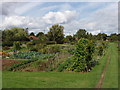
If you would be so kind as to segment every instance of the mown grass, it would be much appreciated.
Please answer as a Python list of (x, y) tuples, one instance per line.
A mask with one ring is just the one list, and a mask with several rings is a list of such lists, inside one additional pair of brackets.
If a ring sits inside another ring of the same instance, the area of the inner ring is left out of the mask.
[[(2, 89), (2, 71), (0, 69), (0, 89)], [(0, 68), (1, 68), (1, 67), (0, 66)]]
[(105, 73), (105, 78), (103, 84), (103, 86), (101, 87), (106, 88), (117, 88), (118, 86), (118, 51), (117, 44), (112, 43), (111, 46), (112, 46), (109, 50), (109, 52), (110, 62), (107, 68), (106, 75)]
[[(100, 64), (95, 67), (94, 68), (91, 72), (86, 73), (82, 73), (66, 72), (3, 72), (3, 88), (95, 88), (95, 87), (97, 84), (101, 76), (101, 74), (106, 64), (108, 54), (110, 53), (108, 53), (113, 47), (115, 48), (114, 44), (111, 44), (106, 53), (106, 55), (101, 58), (100, 63)], [(111, 87), (118, 87), (113, 85), (114, 86), (111, 85)], [(111, 78), (107, 79), (110, 81), (112, 80), (110, 80)], [(117, 82), (116, 78), (115, 81)], [(109, 83), (108, 80), (107, 82)], [(110, 66), (109, 67), (110, 69)]]

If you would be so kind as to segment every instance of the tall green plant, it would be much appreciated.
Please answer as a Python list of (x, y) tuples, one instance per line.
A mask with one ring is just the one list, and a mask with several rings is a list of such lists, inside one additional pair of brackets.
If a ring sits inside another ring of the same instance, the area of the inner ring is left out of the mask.
[(14, 41), (13, 47), (15, 51), (16, 49), (16, 51), (21, 49), (20, 43), (21, 42), (17, 41), (15, 43)]
[(82, 39), (79, 40), (77, 46), (76, 44), (76, 49), (73, 57), (72, 60), (70, 58), (70, 63), (68, 59), (67, 63), (69, 64), (67, 68), (67, 70), (74, 71), (78, 71), (76, 72), (82, 71), (86, 71), (90, 69), (91, 69), (92, 65), (91, 67), (92, 57), (93, 53), (95, 49), (95, 44), (91, 41), (87, 39), (82, 38)]

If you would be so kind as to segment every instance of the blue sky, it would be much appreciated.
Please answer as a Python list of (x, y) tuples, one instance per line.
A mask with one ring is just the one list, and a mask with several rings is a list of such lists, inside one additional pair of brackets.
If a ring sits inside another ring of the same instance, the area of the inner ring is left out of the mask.
[(72, 34), (71, 35), (75, 34), (78, 29), (85, 29), (89, 32), (93, 34), (96, 34), (102, 32), (109, 34), (112, 33), (117, 33), (117, 29), (118, 27), (117, 23), (118, 17), (118, 8), (118, 3), (112, 2), (19, 2), (15, 3), (11, 2), (12, 3), (4, 3), (0, 4), (1, 6), (2, 4), (2, 15), (1, 15), (3, 20), (0, 28), (2, 29), (14, 27), (20, 27), (24, 28), (28, 27), (30, 32), (34, 32), (37, 33), (45, 30), (47, 34), (47, 31), (48, 33), (50, 27), (54, 24), (60, 24), (64, 26), (65, 28), (65, 30), (64, 31), (66, 35)]

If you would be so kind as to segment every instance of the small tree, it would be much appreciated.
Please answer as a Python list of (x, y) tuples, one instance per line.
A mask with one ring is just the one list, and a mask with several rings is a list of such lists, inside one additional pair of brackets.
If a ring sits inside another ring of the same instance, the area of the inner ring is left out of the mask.
[(40, 37), (44, 35), (44, 33), (43, 32), (39, 32), (36, 36), (36, 37)]
[(75, 35), (78, 39), (83, 38), (87, 38), (87, 31), (84, 29), (79, 29)]
[(64, 27), (57, 24), (53, 25), (50, 29), (50, 30), (47, 35), (50, 42), (51, 41), (56, 41), (56, 43), (60, 44), (64, 42), (64, 34), (63, 33)]
[(35, 36), (34, 32), (32, 32), (31, 31), (30, 36)]

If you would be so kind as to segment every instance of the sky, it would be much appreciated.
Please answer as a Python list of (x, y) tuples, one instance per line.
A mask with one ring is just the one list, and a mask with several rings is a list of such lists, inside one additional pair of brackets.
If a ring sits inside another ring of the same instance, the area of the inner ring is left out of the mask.
[(108, 35), (112, 33), (118, 33), (118, 3), (116, 2), (4, 2), (0, 3), (0, 28), (1, 30), (8, 29), (14, 27), (28, 28), (29, 32), (35, 32), (33, 33), (43, 32), (47, 33), (52, 25), (57, 24), (64, 26), (64, 31), (65, 35), (72, 35), (76, 33), (79, 29), (86, 29), (86, 31), (93, 34), (104, 33), (108, 34)]

